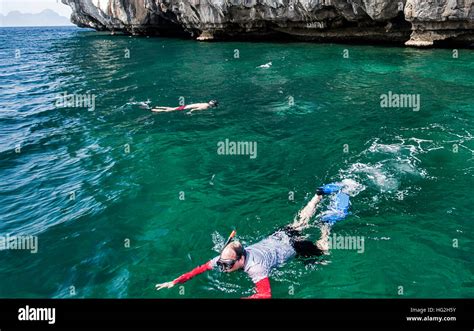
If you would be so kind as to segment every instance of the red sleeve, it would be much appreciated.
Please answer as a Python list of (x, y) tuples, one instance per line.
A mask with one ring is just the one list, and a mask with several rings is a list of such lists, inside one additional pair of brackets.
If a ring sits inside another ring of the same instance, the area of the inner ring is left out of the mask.
[(248, 298), (249, 299), (270, 299), (271, 297), (271, 289), (270, 282), (268, 277), (266, 277), (256, 283), (256, 293)]
[(180, 283), (184, 283), (196, 276), (209, 270), (212, 270), (211, 261), (208, 261), (207, 263), (198, 267), (197, 267), (191, 271), (182, 275), (174, 280), (173, 283), (176, 284)]

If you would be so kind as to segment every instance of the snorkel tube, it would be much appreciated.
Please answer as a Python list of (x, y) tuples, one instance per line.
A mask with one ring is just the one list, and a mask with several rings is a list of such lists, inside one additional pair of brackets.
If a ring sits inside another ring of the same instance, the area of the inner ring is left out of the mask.
[(222, 249), (221, 252), (222, 254), (222, 252), (228, 244), (232, 241), (236, 234), (236, 230), (233, 230), (229, 236)]
[(227, 259), (223, 260), (221, 256), (224, 250), (227, 246), (232, 240), (235, 236), (237, 231), (233, 230), (222, 248), (219, 259), (218, 259), (216, 263), (219, 268), (221, 272), (224, 272), (231, 269), (235, 264), (237, 260), (238, 259)]

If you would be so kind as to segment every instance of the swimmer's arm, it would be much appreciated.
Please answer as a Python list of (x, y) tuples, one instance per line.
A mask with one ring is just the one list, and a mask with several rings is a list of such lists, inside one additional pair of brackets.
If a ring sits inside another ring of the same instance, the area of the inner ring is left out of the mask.
[(156, 285), (156, 290), (159, 290), (163, 288), (170, 288), (176, 285), (177, 284), (184, 283), (196, 276), (205, 272), (213, 269), (212, 264), (212, 259), (205, 264), (195, 268), (189, 272), (184, 274), (172, 281)]
[(270, 282), (268, 277), (266, 277), (256, 283), (256, 293), (251, 296), (250, 296), (245, 299), (270, 299), (272, 295), (271, 294), (271, 289)]

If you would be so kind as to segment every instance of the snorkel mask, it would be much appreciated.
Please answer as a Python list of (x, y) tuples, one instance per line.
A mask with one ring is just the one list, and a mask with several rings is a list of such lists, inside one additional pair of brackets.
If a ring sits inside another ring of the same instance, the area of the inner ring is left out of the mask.
[[(244, 254), (237, 254), (239, 255), (235, 258), (237, 259), (226, 259), (218, 258), (220, 259), (216, 263), (220, 270), (220, 271), (224, 272), (230, 270), (235, 264), (242, 256)], [(233, 230), (224, 245), (221, 251), (221, 255), (226, 246), (232, 241), (236, 234), (236, 230)]]

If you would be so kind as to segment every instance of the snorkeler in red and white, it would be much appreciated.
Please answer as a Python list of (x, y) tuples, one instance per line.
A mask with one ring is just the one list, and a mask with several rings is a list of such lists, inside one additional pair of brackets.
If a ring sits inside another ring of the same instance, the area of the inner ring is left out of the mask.
[(178, 111), (182, 111), (187, 110), (191, 112), (194, 111), (202, 110), (206, 110), (210, 108), (214, 108), (218, 107), (218, 103), (219, 104), (217, 100), (212, 100), (206, 103), (196, 103), (194, 104), (184, 105), (177, 107), (161, 107), (161, 106), (150, 109), (154, 112), (165, 112)]
[[(271, 298), (271, 288), (269, 279), (270, 271), (296, 256), (305, 258), (318, 257), (328, 253), (330, 226), (347, 215), (349, 200), (343, 202), (344, 206), (340, 205), (333, 211), (323, 216), (323, 222), (321, 226), (321, 237), (316, 243), (306, 240), (302, 235), (302, 230), (308, 227), (310, 219), (314, 216), (317, 206), (325, 194), (337, 193), (341, 188), (333, 184), (329, 184), (319, 188), (316, 194), (298, 214), (292, 224), (278, 230), (270, 236), (255, 244), (245, 247), (238, 241), (233, 241), (235, 230), (231, 234), (219, 256), (169, 282), (156, 285), (156, 289), (170, 288), (178, 284), (186, 282), (197, 275), (216, 268), (225, 273), (242, 270), (248, 274), (256, 286), (255, 293), (248, 298), (260, 299)], [(343, 199), (347, 195), (339, 193)]]

